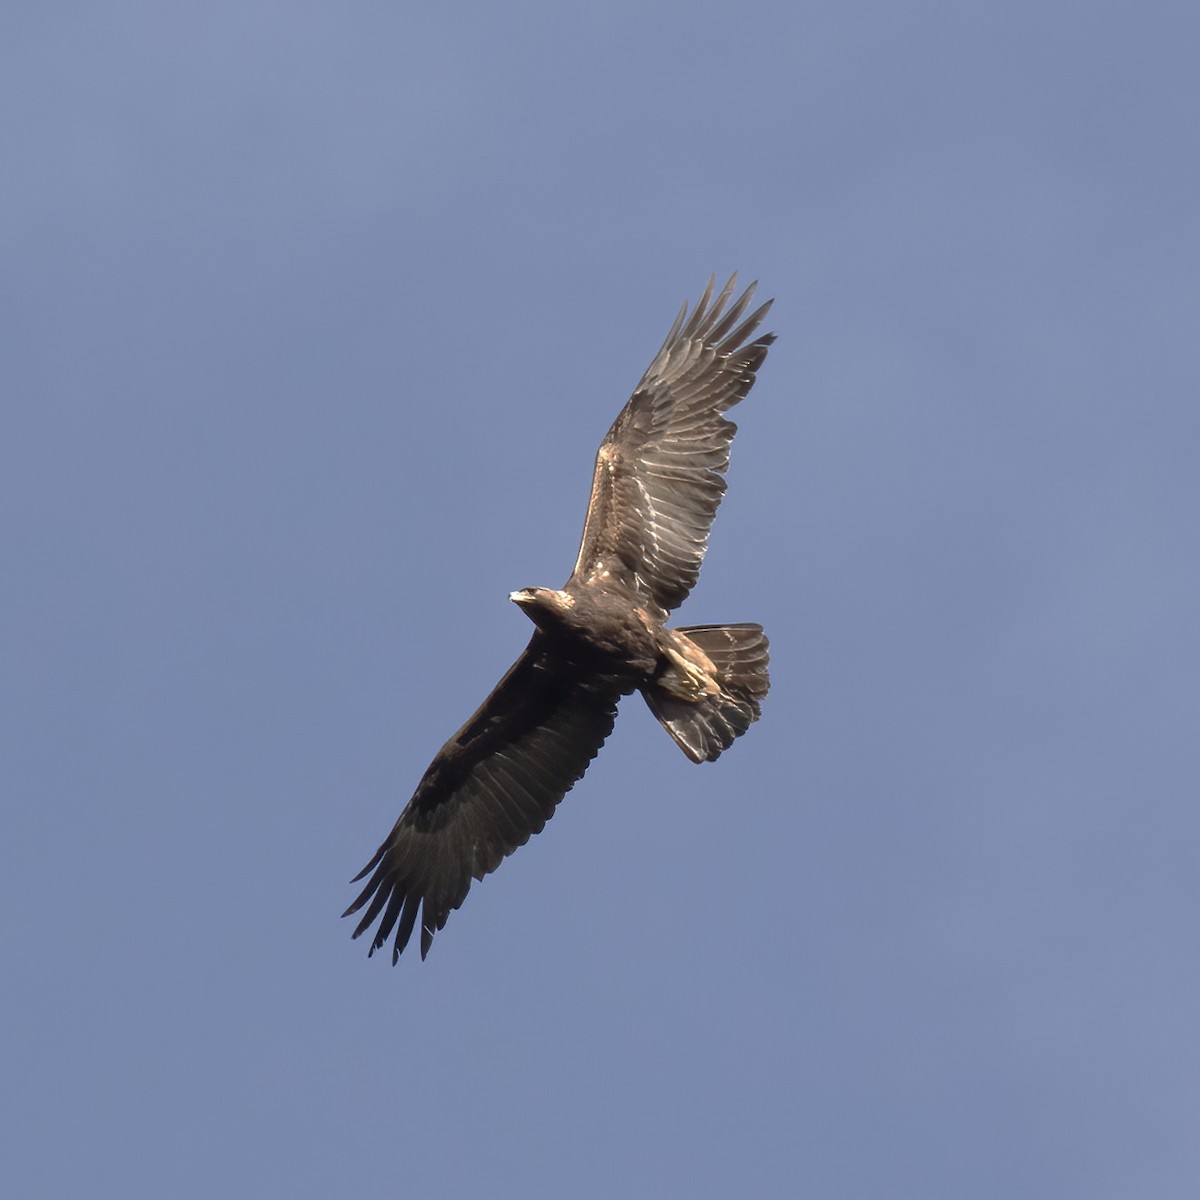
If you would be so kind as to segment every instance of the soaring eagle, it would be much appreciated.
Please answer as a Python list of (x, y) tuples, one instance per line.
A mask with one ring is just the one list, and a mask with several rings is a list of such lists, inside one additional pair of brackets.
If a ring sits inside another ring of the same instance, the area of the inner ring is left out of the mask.
[(371, 877), (344, 916), (366, 908), (352, 936), (357, 938), (378, 921), (370, 953), (392, 940), (395, 964), (420, 918), (422, 960), (452, 911), (463, 903), (473, 879), (481, 879), (543, 827), (567, 791), (580, 779), (614, 726), (619, 698), (639, 689), (652, 712), (691, 761), (713, 761), (758, 718), (768, 687), (768, 640), (756, 623), (666, 628), (665, 621), (696, 584), (711, 524), (722, 497), (735, 425), (722, 415), (748, 394), (775, 335), (754, 335), (772, 302), (768, 301), (743, 318), (754, 294), (754, 283), (731, 305), (736, 274), (713, 301), (713, 279), (690, 314), (684, 304), (664, 343), (599, 447), (580, 550), (572, 574), (560, 591), (532, 586), (509, 594), (537, 626), (527, 647), (481, 707), (439, 751), (389, 835), (354, 882)]

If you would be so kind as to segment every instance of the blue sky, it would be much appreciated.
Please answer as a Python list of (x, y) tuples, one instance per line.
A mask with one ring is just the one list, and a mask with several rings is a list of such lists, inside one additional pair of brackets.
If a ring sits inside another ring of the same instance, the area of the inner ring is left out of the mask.
[[(1200, 194), (1196, 8), (1150, 3), (480, 5), (8, 5), (0, 19), (0, 299), (5, 337), (0, 427), (2, 894), (6, 1191), (29, 1196), (426, 1194), (436, 1196), (1194, 1197), (1200, 1187), (1200, 818), (1197, 814)], [(574, 559), (596, 445), (685, 299), (733, 268), (762, 281), (779, 339), (740, 418), (728, 497), (683, 621), (761, 620), (773, 638), (773, 689), (760, 723), (715, 766), (692, 766), (637, 703), (545, 832), (474, 890), (424, 962), (370, 960), (337, 914), (436, 749), (489, 691), (529, 635), (511, 589), (563, 581)]]

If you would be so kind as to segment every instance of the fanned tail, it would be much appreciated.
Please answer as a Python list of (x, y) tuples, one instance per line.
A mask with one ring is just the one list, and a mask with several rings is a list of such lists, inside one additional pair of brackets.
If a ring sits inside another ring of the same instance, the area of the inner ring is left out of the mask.
[(644, 687), (641, 692), (652, 712), (688, 757), (696, 762), (713, 761), (760, 716), (760, 703), (769, 689), (768, 640), (761, 626), (753, 624), (682, 626), (676, 630), (701, 650), (715, 669), (715, 681), (720, 691), (691, 700), (657, 684)]

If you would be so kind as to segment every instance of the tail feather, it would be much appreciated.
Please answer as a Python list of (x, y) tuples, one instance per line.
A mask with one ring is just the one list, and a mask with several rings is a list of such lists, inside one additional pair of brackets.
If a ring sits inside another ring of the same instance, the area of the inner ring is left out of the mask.
[(699, 648), (713, 665), (719, 693), (690, 700), (664, 688), (651, 684), (641, 690), (652, 712), (688, 757), (696, 762), (713, 761), (760, 716), (760, 701), (766, 696), (769, 686), (767, 637), (758, 624), (682, 626), (675, 630)]

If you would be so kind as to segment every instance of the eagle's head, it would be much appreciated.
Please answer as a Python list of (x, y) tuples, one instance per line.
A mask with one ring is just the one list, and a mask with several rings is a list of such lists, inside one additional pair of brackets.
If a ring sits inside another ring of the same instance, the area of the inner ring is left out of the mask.
[(535, 623), (541, 626), (552, 625), (560, 623), (564, 615), (575, 606), (575, 598), (565, 591), (538, 587), (529, 587), (510, 592), (509, 599), (522, 608)]

